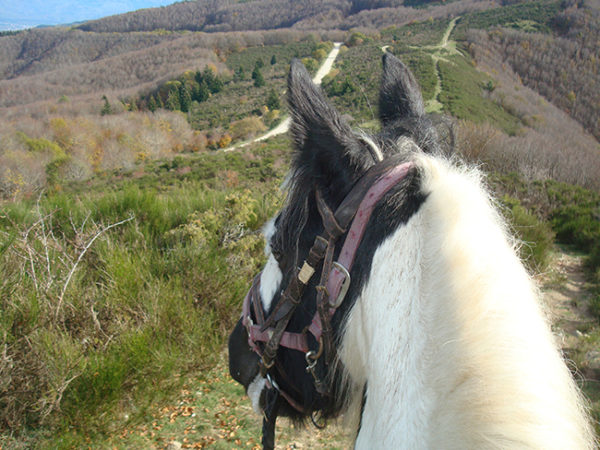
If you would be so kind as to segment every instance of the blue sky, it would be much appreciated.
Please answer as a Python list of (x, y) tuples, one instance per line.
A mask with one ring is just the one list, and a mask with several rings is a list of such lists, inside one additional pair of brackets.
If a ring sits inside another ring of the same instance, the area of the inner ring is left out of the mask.
[(0, 0), (0, 30), (17, 29), (42, 25), (48, 25), (67, 24), (75, 22), (84, 21), (144, 8), (163, 6), (174, 3), (175, 0), (95, 0)]

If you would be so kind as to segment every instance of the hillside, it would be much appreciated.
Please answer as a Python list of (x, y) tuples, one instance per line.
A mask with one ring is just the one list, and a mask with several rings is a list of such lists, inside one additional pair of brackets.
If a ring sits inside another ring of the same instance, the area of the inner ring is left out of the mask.
[[(107, 94), (155, 82), (188, 69), (198, 69), (209, 63), (218, 64), (220, 53), (247, 46), (284, 44), (304, 38), (313, 33), (330, 40), (344, 40), (345, 31), (357, 27), (370, 27), (374, 29), (391, 24), (402, 24), (431, 17), (437, 18), (492, 6), (489, 1), (460, 0), (443, 5), (435, 3), (428, 9), (407, 8), (400, 2), (354, 2), (340, 0), (324, 2), (314, 0), (302, 2), (284, 1), (223, 2), (203, 1), (177, 3), (168, 7), (148, 9), (90, 22), (72, 29), (57, 27), (31, 30), (0, 36), (0, 108), (13, 107), (5, 113), (11, 115), (25, 112), (23, 106), (49, 100), (56, 100), (64, 95), (71, 97), (89, 94)], [(428, 2), (411, 2), (415, 6)], [(230, 31), (245, 31), (241, 35)]]
[[(355, 127), (376, 131), (382, 48), (397, 55), (412, 68), (445, 146), (455, 147), (459, 157), (481, 166), (514, 232), (523, 242), (520, 255), (545, 288), (560, 293), (558, 307), (581, 315), (576, 324), (559, 319), (556, 331), (568, 336), (564, 351), (591, 379), (597, 374), (595, 349), (600, 341), (600, 146), (597, 139), (598, 48), (593, 46), (599, 19), (594, 2), (520, 1), (467, 1), (425, 2), (397, 0), (298, 2), (284, 14), (280, 12), (289, 2), (241, 1), (193, 1), (104, 19), (72, 29), (29, 30), (0, 37), (0, 298), (0, 448), (163, 448), (172, 440), (181, 440), (185, 448), (216, 443), (221, 449), (255, 445), (258, 428), (239, 389), (224, 375), (222, 350), (227, 331), (238, 317), (241, 299), (252, 277), (265, 261), (259, 229), (281, 204), (280, 186), (290, 160), (290, 141), (285, 135), (239, 148), (235, 146), (277, 127), (286, 117), (285, 82), (290, 60), (298, 57), (314, 73), (336, 41), (344, 42), (331, 72), (322, 80), (325, 93)], [(569, 301), (574, 280), (556, 268), (556, 245), (560, 245), (559, 261), (576, 261), (578, 293)], [(306, 445), (343, 445), (344, 437), (336, 430), (313, 434)], [(594, 378), (583, 385), (600, 420), (600, 391)], [(296, 436), (288, 430), (284, 439), (293, 444)]]
[(353, 27), (378, 27), (392, 24), (407, 23), (411, 20), (423, 18), (423, 8), (430, 6), (426, 13), (435, 17), (451, 14), (456, 14), (462, 11), (491, 7), (491, 2), (455, 0), (446, 5), (434, 0), (378, 0), (374, 1), (354, 0), (308, 0), (300, 2), (291, 0), (254, 0), (250, 2), (205, 0), (173, 4), (164, 8), (143, 10), (89, 22), (79, 27), (81, 30), (99, 32), (118, 32), (147, 31), (159, 29), (174, 31), (186, 30), (191, 31), (218, 32), (263, 30), (283, 28), (310, 29), (338, 29), (347, 30)]

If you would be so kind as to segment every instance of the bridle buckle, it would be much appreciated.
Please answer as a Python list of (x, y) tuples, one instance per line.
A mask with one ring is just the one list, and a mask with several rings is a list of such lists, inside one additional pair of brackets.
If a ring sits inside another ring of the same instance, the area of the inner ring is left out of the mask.
[(332, 265), (344, 276), (344, 280), (342, 282), (339, 293), (333, 303), (330, 302), (331, 307), (337, 309), (342, 303), (348, 291), (349, 287), (351, 283), (351, 277), (347, 269), (343, 265), (336, 261)]

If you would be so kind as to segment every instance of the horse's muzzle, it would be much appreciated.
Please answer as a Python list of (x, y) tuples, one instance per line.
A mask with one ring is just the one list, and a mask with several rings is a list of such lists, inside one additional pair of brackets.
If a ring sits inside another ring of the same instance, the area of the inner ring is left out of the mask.
[(249, 386), (254, 381), (259, 372), (259, 366), (260, 358), (250, 347), (248, 343), (248, 337), (247, 332), (240, 319), (236, 325), (229, 338), (228, 346), (229, 350), (229, 369), (231, 377), (244, 386), (247, 391)]

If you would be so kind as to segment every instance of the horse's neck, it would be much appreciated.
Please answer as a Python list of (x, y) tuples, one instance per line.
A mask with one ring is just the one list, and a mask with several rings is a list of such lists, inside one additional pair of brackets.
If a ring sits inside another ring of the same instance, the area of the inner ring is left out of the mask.
[(419, 212), (385, 241), (375, 253), (370, 277), (348, 318), (341, 356), (350, 377), (358, 386), (367, 385), (356, 448), (502, 448), (518, 446), (537, 448), (585, 448), (586, 426), (570, 376), (561, 360), (536, 302), (535, 291), (507, 241), (496, 217), (483, 194), (469, 182), (461, 189), (459, 180), (446, 180), (448, 185), (434, 186), (445, 179), (430, 181), (432, 192)]
[[(359, 385), (367, 385), (361, 421), (361, 431), (356, 448), (375, 448), (374, 444), (384, 444), (386, 448), (410, 447), (411, 443), (416, 445), (423, 436), (423, 417), (427, 417), (432, 406), (429, 397), (423, 394), (427, 389), (424, 383), (424, 356), (427, 352), (428, 337), (420, 322), (424, 314), (418, 302), (422, 276), (418, 269), (422, 260), (418, 242), (420, 237), (412, 226), (402, 228), (378, 249), (374, 257), (372, 274), (348, 319), (341, 357), (351, 379)], [(400, 266), (409, 270), (399, 270)]]
[(429, 337), (422, 323), (425, 313), (419, 300), (423, 280), (420, 268), (423, 259), (419, 232), (412, 222), (420, 220), (416, 215), (408, 226), (401, 228), (376, 251), (372, 264), (373, 270), (370, 278), (348, 319), (341, 357), (351, 379), (358, 384), (367, 386), (361, 421), (361, 430), (356, 448), (373, 448), (374, 443), (390, 448), (415, 447), (423, 440), (424, 426), (433, 406), (425, 379)]

